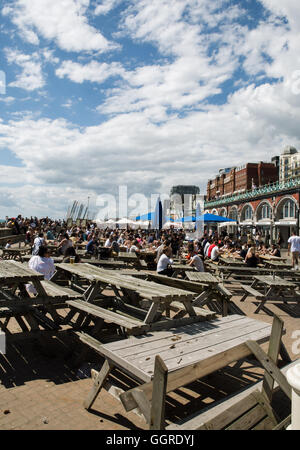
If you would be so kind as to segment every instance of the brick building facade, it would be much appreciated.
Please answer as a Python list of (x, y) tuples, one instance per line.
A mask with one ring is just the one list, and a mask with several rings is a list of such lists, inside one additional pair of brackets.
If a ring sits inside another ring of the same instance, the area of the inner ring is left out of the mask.
[(279, 176), (278, 167), (273, 163), (258, 162), (260, 163), (248, 163), (242, 166), (220, 170), (219, 175), (213, 180), (209, 180), (207, 186), (207, 202), (237, 193), (241, 193), (256, 187), (260, 187), (277, 181)]

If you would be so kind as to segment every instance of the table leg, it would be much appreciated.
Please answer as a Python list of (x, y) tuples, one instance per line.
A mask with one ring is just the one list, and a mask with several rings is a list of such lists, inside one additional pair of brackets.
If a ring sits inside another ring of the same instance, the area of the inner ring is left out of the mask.
[(149, 309), (145, 319), (144, 322), (144, 323), (148, 324), (153, 322), (154, 319), (159, 307), (159, 304), (155, 302), (153, 302)]
[(106, 359), (101, 369), (94, 382), (94, 386), (93, 386), (84, 403), (84, 406), (87, 410), (91, 408), (101, 390), (102, 387), (105, 381), (112, 370), (114, 366)]
[(265, 296), (261, 301), (260, 305), (258, 307), (254, 312), (254, 314), (260, 313), (259, 312), (263, 307), (264, 306), (273, 290), (273, 289), (271, 286), (268, 291), (265, 295)]
[(197, 297), (195, 299), (193, 302), (193, 306), (202, 307), (206, 304), (209, 299), (210, 296), (212, 292), (211, 289), (207, 289), (204, 291)]

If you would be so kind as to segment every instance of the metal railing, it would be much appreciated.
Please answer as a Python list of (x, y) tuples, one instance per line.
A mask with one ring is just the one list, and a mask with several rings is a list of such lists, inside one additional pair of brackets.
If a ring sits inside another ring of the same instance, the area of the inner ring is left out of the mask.
[(210, 208), (221, 206), (232, 202), (236, 202), (242, 200), (250, 200), (257, 197), (268, 194), (272, 194), (286, 190), (296, 187), (300, 187), (300, 177), (294, 178), (289, 180), (283, 181), (278, 181), (274, 183), (270, 184), (251, 190), (246, 191), (243, 193), (237, 194), (233, 194), (230, 196), (224, 197), (220, 199), (206, 202), (204, 205), (205, 209)]

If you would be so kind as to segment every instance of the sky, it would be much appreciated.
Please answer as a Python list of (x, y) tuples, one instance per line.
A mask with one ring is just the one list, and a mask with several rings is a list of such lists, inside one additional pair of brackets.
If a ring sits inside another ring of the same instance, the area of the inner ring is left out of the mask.
[(99, 196), (105, 194), (116, 195), (120, 186), (126, 186), (128, 195), (168, 193), (173, 185), (186, 184), (199, 186), (202, 194), (206, 192), (207, 181), (215, 176), (221, 168), (241, 165), (247, 162), (268, 161), (281, 153), (287, 144), (300, 149), (300, 6), (298, 0), (10, 0), (0, 2), (0, 218), (19, 214), (64, 218), (68, 207), (75, 200), (87, 204), (97, 212)]

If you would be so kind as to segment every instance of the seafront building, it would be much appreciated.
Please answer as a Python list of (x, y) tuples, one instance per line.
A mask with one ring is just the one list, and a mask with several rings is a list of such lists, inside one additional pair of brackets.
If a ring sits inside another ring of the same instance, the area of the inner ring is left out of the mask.
[(221, 170), (218, 176), (213, 180), (208, 180), (205, 212), (228, 217), (235, 220), (236, 228), (242, 233), (250, 229), (259, 231), (263, 237), (268, 236), (269, 242), (275, 242), (280, 234), (283, 241), (282, 247), (287, 247), (287, 241), (293, 228), (299, 233), (300, 169), (300, 155), (295, 147), (287, 146), (279, 157), (272, 158), (272, 162), (252, 164), (245, 164), (244, 166)]

